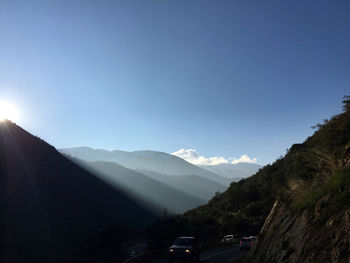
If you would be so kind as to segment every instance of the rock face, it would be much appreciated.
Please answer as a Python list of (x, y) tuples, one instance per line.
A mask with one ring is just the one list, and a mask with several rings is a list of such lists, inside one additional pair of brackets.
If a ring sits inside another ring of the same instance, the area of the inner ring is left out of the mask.
[(330, 197), (327, 197), (317, 202), (315, 210), (306, 209), (297, 213), (291, 212), (284, 202), (276, 202), (261, 232), (256, 246), (245, 260), (245, 262), (289, 262), (293, 263), (302, 262), (349, 262), (350, 248), (350, 208), (333, 215), (320, 225), (319, 221), (320, 217), (319, 208)]

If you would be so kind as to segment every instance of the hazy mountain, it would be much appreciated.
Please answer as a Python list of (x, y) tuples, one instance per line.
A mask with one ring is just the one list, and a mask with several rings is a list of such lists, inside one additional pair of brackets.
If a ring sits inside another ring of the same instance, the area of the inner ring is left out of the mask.
[(142, 173), (156, 180), (181, 190), (190, 194), (196, 196), (201, 199), (208, 201), (214, 196), (217, 191), (221, 192), (226, 191), (227, 187), (221, 184), (212, 181), (202, 177), (195, 175), (171, 176), (166, 175), (148, 171), (139, 171)]
[(175, 176), (176, 175), (197, 175), (218, 183), (225, 185), (229, 185), (232, 180), (218, 175), (214, 173), (194, 165), (180, 158), (173, 155), (161, 152), (151, 151), (137, 151), (133, 152), (119, 151), (110, 151), (99, 149), (94, 149), (87, 147), (79, 147), (77, 148), (70, 148), (60, 149), (61, 152), (87, 161), (99, 161), (114, 162), (127, 168), (135, 170), (143, 170), (150, 171), (162, 174)]
[(184, 191), (179, 188), (175, 188), (169, 185), (153, 179), (143, 174), (116, 164), (116, 163), (98, 161), (96, 162), (89, 162), (76, 159), (72, 159), (72, 160), (108, 182), (120, 187), (130, 194), (130, 197), (135, 198), (140, 202), (144, 202), (158, 211), (162, 211), (166, 208), (169, 212), (176, 213), (182, 213), (205, 203), (209, 199), (201, 199), (193, 194)]
[(139, 229), (151, 223), (155, 218), (153, 214), (129, 198), (121, 191), (107, 184), (61, 155), (56, 149), (37, 137), (33, 136), (18, 126), (10, 122), (1, 122), (0, 128), (0, 262), (68, 262), (62, 258), (84, 239), (101, 231), (114, 227), (118, 229), (114, 242), (121, 238), (122, 234), (130, 230)]
[(237, 181), (243, 178), (246, 178), (256, 173), (262, 166), (257, 164), (251, 163), (240, 163), (236, 164), (230, 164), (208, 165), (200, 165), (200, 167), (207, 170), (224, 177), (232, 179), (235, 181)]

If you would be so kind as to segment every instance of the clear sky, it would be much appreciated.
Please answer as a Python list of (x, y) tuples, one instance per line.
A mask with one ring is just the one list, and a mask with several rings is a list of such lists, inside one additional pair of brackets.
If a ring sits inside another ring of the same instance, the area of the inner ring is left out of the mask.
[(281, 155), (294, 143), (301, 142), (313, 133), (311, 126), (341, 111), (342, 96), (350, 93), (350, 0), (327, 1), (317, 0), (270, 1), (252, 0), (208, 1), (200, 0), (158, 1), (144, 0), (108, 1), (0, 0), (0, 98), (16, 105), (20, 113), (19, 125), (58, 148), (84, 145), (98, 148), (128, 150), (152, 149), (171, 153), (183, 149), (192, 149), (207, 157), (219, 156), (237, 158), (245, 154), (263, 164), (272, 162)]

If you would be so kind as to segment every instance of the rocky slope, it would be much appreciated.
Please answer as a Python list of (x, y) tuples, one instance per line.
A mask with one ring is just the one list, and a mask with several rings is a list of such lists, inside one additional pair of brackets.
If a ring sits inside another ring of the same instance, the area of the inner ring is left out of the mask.
[(350, 172), (349, 167), (342, 170), (343, 176), (347, 178), (347, 182), (343, 182), (335, 187), (329, 192), (321, 191), (325, 194), (318, 194), (320, 198), (307, 205), (301, 209), (296, 210), (294, 206), (284, 201), (276, 201), (261, 231), (257, 245), (243, 262), (247, 262), (336, 262), (349, 262), (350, 258), (350, 183), (349, 185)]
[(284, 159), (289, 160), (296, 159), (294, 169), (287, 169), (288, 175), (278, 192), (273, 206), (261, 230), (257, 244), (240, 262), (252, 262), (256, 263), (269, 262), (288, 262), (292, 263), (303, 262), (328, 262), (341, 263), (350, 262), (350, 167), (349, 163), (350, 155), (350, 101), (348, 97), (344, 102), (345, 112), (328, 120), (322, 124), (318, 124), (318, 130), (302, 144), (294, 145)]
[(276, 202), (260, 234), (258, 245), (244, 262), (335, 262), (349, 262), (350, 232), (350, 209), (348, 208), (342, 210), (327, 218), (323, 223), (319, 222), (322, 215), (322, 206), (330, 200), (331, 196), (327, 196), (316, 203), (315, 209), (306, 209), (295, 214), (291, 213), (286, 205), (282, 202)]

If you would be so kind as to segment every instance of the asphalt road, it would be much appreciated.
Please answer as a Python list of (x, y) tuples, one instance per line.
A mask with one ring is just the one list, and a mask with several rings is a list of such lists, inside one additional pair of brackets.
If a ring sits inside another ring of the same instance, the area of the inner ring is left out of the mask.
[[(197, 263), (201, 262), (206, 263), (229, 263), (233, 260), (236, 259), (246, 252), (240, 250), (238, 245), (233, 245), (228, 247), (227, 247), (208, 250), (201, 253), (200, 261), (194, 261)], [(168, 263), (168, 257), (164, 250), (159, 250), (160, 254), (157, 254), (157, 250), (147, 255), (154, 255), (147, 259), (146, 254), (142, 257), (142, 260), (140, 256), (133, 257), (123, 262), (126, 263), (146, 262), (159, 263)], [(184, 261), (178, 260), (173, 262), (182, 262)]]
[[(201, 255), (200, 262), (207, 263), (228, 263), (232, 260), (237, 258), (246, 252), (240, 250), (238, 245), (234, 245), (232, 246), (223, 248), (219, 248), (207, 251), (202, 252)], [(164, 258), (161, 262), (164, 263), (169, 261), (165, 259)], [(174, 263), (179, 263), (182, 261), (174, 261)]]
[(240, 256), (245, 252), (240, 250), (238, 246), (236, 246), (238, 245), (230, 247), (217, 249), (209, 251), (203, 252), (201, 254), (201, 258), (200, 262), (209, 263), (228, 263), (232, 260), (239, 257)]

